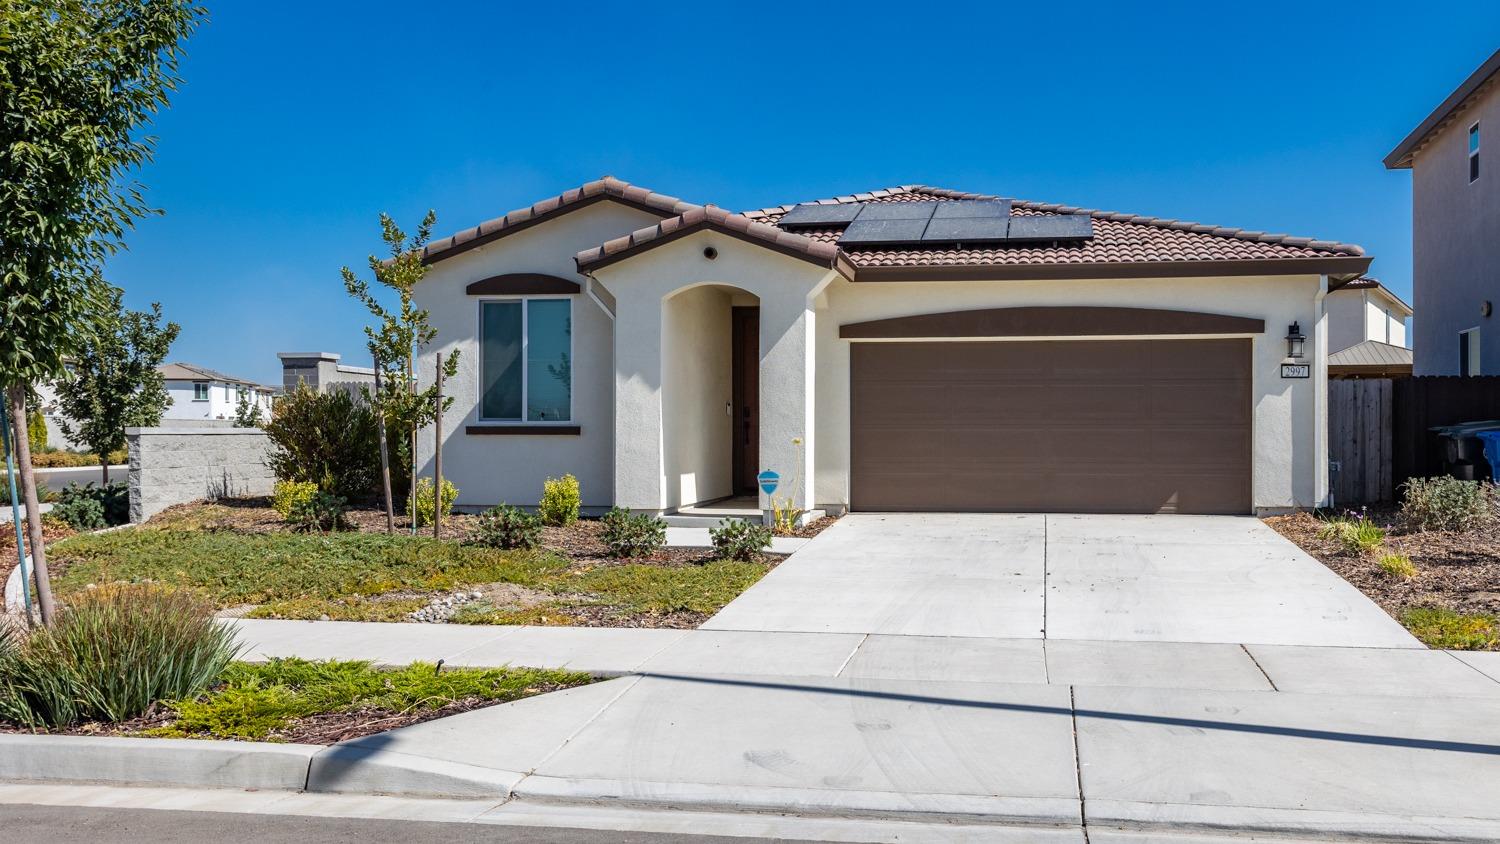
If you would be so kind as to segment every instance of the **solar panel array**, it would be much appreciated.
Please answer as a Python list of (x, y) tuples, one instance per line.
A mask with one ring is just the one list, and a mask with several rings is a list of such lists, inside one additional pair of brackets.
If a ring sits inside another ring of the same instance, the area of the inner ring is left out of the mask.
[(777, 221), (778, 226), (789, 229), (846, 226), (839, 242), (845, 245), (889, 245), (1058, 241), (1090, 239), (1093, 235), (1091, 219), (1086, 215), (1011, 216), (1011, 200), (999, 199), (873, 203), (808, 204), (794, 207)]

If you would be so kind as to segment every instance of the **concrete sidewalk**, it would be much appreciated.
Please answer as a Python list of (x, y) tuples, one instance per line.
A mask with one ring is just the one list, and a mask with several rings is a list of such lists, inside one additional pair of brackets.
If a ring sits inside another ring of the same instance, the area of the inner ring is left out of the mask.
[(464, 797), (502, 796), (566, 804), (908, 819), (1183, 831), (1218, 828), (1283, 834), (1491, 840), (1500, 834), (1500, 805), (1493, 796), (1500, 777), (1500, 698), (1395, 697), (1248, 691), (1199, 691), (1021, 684), (650, 674), (624, 678), (447, 718), (341, 744), (313, 758), (308, 786), (313, 791)]
[(731, 675), (1086, 686), (1465, 698), (1500, 698), (1500, 652), (1452, 652), (1399, 648), (1359, 648), (1201, 643), (1012, 639), (738, 631), (372, 623), (240, 619), (224, 622), (236, 626), (248, 660), (295, 656), (310, 659), (362, 659), (385, 665), (441, 661), (450, 666), (495, 667), (508, 665), (575, 669), (605, 676), (646, 673), (710, 676)]

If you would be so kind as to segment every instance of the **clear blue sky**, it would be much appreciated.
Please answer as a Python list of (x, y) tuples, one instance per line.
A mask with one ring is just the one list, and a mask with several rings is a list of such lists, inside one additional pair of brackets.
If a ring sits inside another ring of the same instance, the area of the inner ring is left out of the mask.
[(279, 380), (278, 350), (327, 350), (363, 362), (365, 313), (343, 292), (338, 271), (378, 249), (378, 212), (412, 223), (433, 207), (443, 235), (608, 173), (684, 199), (743, 209), (911, 182), (1360, 243), (1376, 260), (1372, 271), (1404, 297), (1410, 294), (1410, 180), (1407, 171), (1385, 172), (1379, 160), (1500, 43), (1500, 4), (1427, 2), (1416, 15), (1410, 4), (988, 3), (965, 8), (935, 4), (698, 3), (668, 14), (663, 3), (523, 4), (209, 2), (213, 18), (190, 43), (183, 87), (156, 125), (158, 160), (139, 175), (165, 216), (143, 221), (108, 271), (135, 308), (157, 301), (184, 328), (171, 357), (274, 383)]

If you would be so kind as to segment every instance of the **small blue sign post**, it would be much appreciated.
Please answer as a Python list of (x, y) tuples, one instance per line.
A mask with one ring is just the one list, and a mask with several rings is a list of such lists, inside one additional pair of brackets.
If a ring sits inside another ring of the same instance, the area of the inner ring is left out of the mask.
[(757, 480), (763, 492), (767, 495), (773, 495), (779, 484), (779, 475), (776, 471), (767, 470), (762, 472), (757, 476)]

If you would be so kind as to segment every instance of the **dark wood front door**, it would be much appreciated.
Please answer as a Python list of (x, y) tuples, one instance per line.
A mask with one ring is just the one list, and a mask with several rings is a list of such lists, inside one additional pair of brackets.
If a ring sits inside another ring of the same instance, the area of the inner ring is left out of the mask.
[(746, 306), (732, 308), (732, 348), (733, 481), (736, 494), (754, 493), (758, 471), (759, 339), (759, 308)]
[(1251, 341), (1244, 339), (1171, 340), (853, 343), (851, 374), (852, 509), (884, 511), (989, 511), (1243, 514), (1251, 511)]

